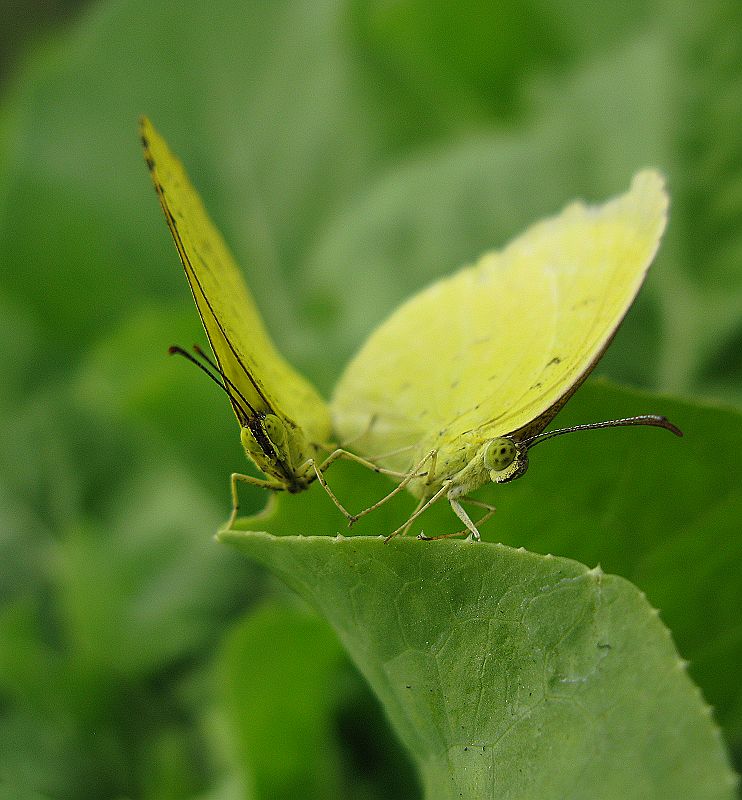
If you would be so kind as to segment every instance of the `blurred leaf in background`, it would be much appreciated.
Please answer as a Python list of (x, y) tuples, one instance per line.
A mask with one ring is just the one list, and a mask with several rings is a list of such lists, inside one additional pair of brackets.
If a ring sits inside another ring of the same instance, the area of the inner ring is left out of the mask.
[[(38, 37), (14, 74), (6, 74), (0, 124), (0, 335), (2, 339), (0, 462), (0, 714), (0, 784), (51, 797), (243, 797), (259, 790), (245, 767), (229, 715), (241, 701), (234, 684), (240, 637), (252, 637), (250, 607), (287, 598), (278, 584), (209, 538), (229, 510), (227, 475), (245, 465), (231, 411), (206, 380), (164, 356), (168, 345), (203, 340), (186, 285), (149, 183), (136, 136), (136, 117), (147, 113), (181, 156), (244, 269), (281, 351), (327, 392), (362, 338), (409, 293), (492, 247), (576, 196), (597, 201), (624, 189), (635, 170), (651, 164), (667, 172), (672, 200), (670, 229), (646, 286), (598, 371), (648, 389), (738, 404), (742, 396), (742, 143), (742, 7), (737, 1), (597, 3), (580, 0), (474, 3), (287, 0), (268, 3), (221, 0), (207, 4), (93, 2), (61, 31)], [(327, 653), (315, 663), (332, 687), (338, 674), (344, 691), (318, 702), (309, 737), (327, 743), (321, 774), (350, 797), (410, 797), (396, 744), (381, 748), (377, 768), (366, 774), (349, 741), (393, 741), (376, 704), (343, 662)], [(566, 542), (528, 543), (597, 562), (642, 584), (652, 569), (629, 571), (609, 541), (577, 555)], [(296, 669), (327, 641), (316, 620), (308, 618)], [(726, 454), (728, 475), (738, 474), (734, 453), (720, 447), (726, 431), (703, 427), (703, 447)], [(670, 580), (660, 603), (680, 620), (693, 609)], [(18, 5), (3, 13), (4, 35), (21, 37), (25, 10)], [(310, 747), (296, 774), (320, 774)], [(576, 396), (568, 413), (585, 422), (591, 408)], [(690, 541), (666, 557), (681, 571)], [(712, 652), (698, 643), (699, 681)], [(245, 496), (245, 511), (260, 509), (263, 496)], [(739, 728), (726, 731), (739, 755)], [(524, 486), (520, 509), (534, 506)], [(714, 699), (729, 696), (709, 683)]]

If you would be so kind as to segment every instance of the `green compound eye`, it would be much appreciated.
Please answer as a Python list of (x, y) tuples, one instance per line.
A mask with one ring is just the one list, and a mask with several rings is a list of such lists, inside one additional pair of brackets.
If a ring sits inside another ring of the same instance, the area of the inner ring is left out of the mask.
[(490, 470), (501, 471), (511, 465), (516, 456), (516, 447), (512, 440), (504, 437), (500, 437), (489, 442), (484, 452), (484, 463), (486, 468)]
[(287, 440), (287, 433), (285, 425), (278, 416), (269, 413), (265, 417), (262, 422), (263, 429), (271, 442), (277, 449), (282, 449)]

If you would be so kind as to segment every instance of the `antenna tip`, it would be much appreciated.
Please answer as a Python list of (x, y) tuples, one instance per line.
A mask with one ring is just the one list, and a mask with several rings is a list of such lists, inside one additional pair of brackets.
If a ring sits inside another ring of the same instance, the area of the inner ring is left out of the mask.
[(670, 429), (672, 433), (673, 433), (677, 436), (683, 438), (684, 434), (682, 430), (673, 425), (672, 424)]
[[(677, 436), (681, 436), (684, 434), (677, 425), (673, 425), (668, 418), (661, 414), (649, 414), (646, 419), (653, 420), (655, 425), (673, 433)], [(650, 425), (653, 423), (650, 421)]]
[(679, 437), (683, 437), (683, 432), (679, 428), (669, 421), (666, 417), (662, 416), (661, 418), (662, 426), (664, 427), (675, 435)]

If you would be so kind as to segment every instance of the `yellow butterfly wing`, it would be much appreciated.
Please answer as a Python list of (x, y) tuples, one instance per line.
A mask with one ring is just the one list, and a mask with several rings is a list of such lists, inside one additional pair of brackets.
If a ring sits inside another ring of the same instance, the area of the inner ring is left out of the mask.
[(380, 460), (381, 466), (405, 472), (432, 448), (440, 451), (439, 466), (450, 460), (460, 468), (462, 459), (451, 455), (496, 436), (526, 437), (543, 429), (600, 358), (640, 288), (665, 228), (668, 200), (661, 175), (649, 169), (636, 175), (628, 193), (595, 207), (576, 202), (554, 217), (536, 224), (502, 250), (485, 254), (476, 264), (435, 283), (406, 302), (374, 332), (344, 372), (331, 402), (336, 430), (343, 441), (357, 439), (353, 446), (368, 457), (399, 451)]
[(239, 422), (243, 428), (251, 421), (269, 414), (279, 417), (288, 431), (304, 438), (310, 445), (323, 443), (331, 439), (331, 423), (329, 409), (314, 387), (294, 370), (276, 350), (238, 268), (223, 238), (213, 223), (181, 164), (148, 119), (142, 118), (140, 128), (147, 163), (168, 224), (180, 256), (197, 308), (217, 362), (224, 375), (239, 392), (230, 391), (230, 398)]

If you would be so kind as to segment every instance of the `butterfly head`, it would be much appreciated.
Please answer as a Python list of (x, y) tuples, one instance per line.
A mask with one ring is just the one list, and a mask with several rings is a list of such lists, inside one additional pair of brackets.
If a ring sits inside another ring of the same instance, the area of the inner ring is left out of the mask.
[(515, 435), (494, 438), (486, 442), (482, 450), (482, 460), (492, 482), (503, 483), (511, 481), (523, 475), (528, 467), (528, 451), (537, 444), (543, 441), (572, 432), (612, 427), (635, 426), (652, 426), (665, 428), (677, 436), (683, 436), (682, 431), (670, 422), (663, 416), (650, 414), (573, 426), (545, 432), (541, 432), (524, 439), (516, 439)]
[(503, 483), (511, 481), (519, 477), (525, 473), (528, 467), (527, 447), (509, 437), (498, 437), (488, 441), (483, 448), (482, 456), (485, 468), (489, 471), (489, 477), (492, 482)]
[(292, 491), (294, 484), (298, 485), (295, 473), (295, 466), (305, 460), (306, 444), (300, 430), (274, 413), (268, 413), (248, 419), (246, 424), (241, 427), (241, 440), (246, 453), (264, 473), (286, 483), (288, 491)]

